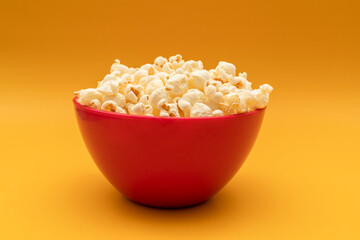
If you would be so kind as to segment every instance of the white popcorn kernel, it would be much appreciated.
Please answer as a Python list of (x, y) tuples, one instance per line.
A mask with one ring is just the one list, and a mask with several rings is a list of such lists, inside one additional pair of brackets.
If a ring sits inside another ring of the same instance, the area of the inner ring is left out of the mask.
[(185, 71), (183, 69), (179, 68), (175, 70), (175, 74), (185, 74)]
[(139, 115), (143, 115), (143, 113), (145, 109), (145, 105), (142, 103), (138, 103), (134, 104), (131, 103), (127, 104), (127, 108), (130, 114)]
[(221, 61), (220, 61), (216, 68), (215, 67), (215, 71), (211, 72), (215, 80), (219, 80), (223, 82), (229, 82), (231, 78), (233, 78), (235, 75), (236, 69), (234, 65), (233, 64)]
[(168, 62), (169, 61), (165, 58), (161, 56), (160, 56), (156, 58), (154, 62), (154, 66), (155, 65), (161, 68), (165, 65), (164, 64)]
[(169, 113), (167, 111), (163, 110), (161, 110), (159, 116), (162, 117), (169, 117)]
[(171, 77), (170, 77), (165, 86), (165, 90), (168, 91), (169, 95), (174, 97), (176, 96), (180, 96), (186, 92), (188, 88), (188, 82), (185, 74), (176, 74)]
[(146, 95), (144, 95), (140, 98), (138, 102), (141, 103), (143, 103), (145, 105), (149, 105), (149, 102), (150, 96), (145, 94)]
[(140, 68), (140, 69), (144, 70), (148, 72), (148, 75), (153, 75), (159, 71), (161, 69), (157, 69), (151, 64), (146, 64), (144, 65)]
[(126, 110), (121, 107), (117, 106), (115, 110), (116, 114), (117, 113), (127, 114)]
[(201, 61), (197, 61), (191, 60), (186, 62), (182, 65), (181, 69), (186, 72), (190, 73), (196, 70), (200, 70), (203, 69), (203, 63)]
[(119, 84), (118, 82), (113, 80), (110, 80), (103, 83), (99, 83), (99, 86), (97, 87), (98, 91), (102, 93), (102, 94), (106, 96), (109, 95), (115, 95), (119, 90)]
[(129, 69), (129, 74), (132, 75), (138, 70), (138, 68), (134, 68), (132, 67), (130, 68)]
[(149, 105), (144, 105), (143, 114), (143, 115), (148, 116), (154, 116), (153, 113), (153, 108)]
[(215, 102), (222, 102), (224, 98), (223, 94), (221, 92), (217, 92), (217, 90), (215, 86), (211, 85), (210, 85), (205, 88), (205, 93), (208, 98)]
[(206, 97), (204, 93), (197, 89), (189, 89), (182, 97), (182, 99), (188, 102), (192, 105), (194, 105), (196, 103), (204, 103), (206, 99)]
[(264, 108), (266, 107), (269, 101), (269, 94), (263, 93), (262, 94), (261, 90), (257, 89), (258, 90), (254, 90), (253, 92), (256, 98), (256, 102), (255, 109), (259, 109)]
[(158, 102), (162, 99), (168, 99), (168, 96), (166, 91), (164, 87), (160, 87), (162, 88), (159, 88), (153, 92), (151, 94), (149, 98), (149, 102), (153, 109), (154, 115), (158, 115), (159, 114), (159, 110), (157, 108)]
[(126, 66), (119, 63), (121, 62), (117, 59), (116, 59), (114, 64), (111, 67), (110, 72), (116, 72), (114, 71), (118, 72), (115, 74), (120, 77), (121, 76), (125, 73), (129, 73), (129, 68)]
[(177, 56), (173, 56), (169, 58), (169, 61), (172, 67), (172, 68), (176, 70), (178, 68), (182, 67), (182, 66), (185, 62), (186, 61), (182, 60), (182, 56), (179, 54), (175, 55)]
[(164, 64), (162, 68), (162, 70), (166, 73), (170, 74), (174, 72), (175, 72), (175, 70), (171, 64), (171, 63), (168, 62)]
[(118, 93), (116, 95), (108, 96), (110, 95), (105, 95), (103, 98), (103, 102), (107, 101), (111, 101), (115, 102), (117, 106), (122, 107), (124, 107), (126, 103), (126, 99), (125, 98), (122, 94)]
[(169, 78), (169, 74), (164, 72), (157, 72), (154, 76), (157, 78), (161, 79), (163, 82), (164, 84), (164, 86)]
[(222, 107), (222, 110), (228, 114), (234, 114), (246, 112), (247, 108), (246, 104), (245, 99), (241, 98), (240, 97), (238, 94), (234, 93), (230, 93), (226, 95), (225, 94), (223, 103), (221, 103)]
[(273, 87), (271, 85), (267, 84), (264, 84), (260, 86), (260, 91), (265, 94), (269, 94), (273, 91)]
[(139, 84), (141, 78), (148, 76), (148, 71), (147, 71), (143, 69), (140, 69), (136, 71), (132, 76), (132, 84)]
[(101, 101), (97, 99), (94, 99), (90, 101), (89, 104), (90, 107), (96, 109), (100, 109), (102, 104), (101, 105)]
[(170, 117), (180, 117), (179, 110), (178, 112), (177, 104), (175, 103), (167, 103), (166, 99), (161, 99), (158, 103), (157, 107), (160, 111), (167, 111)]
[(140, 85), (136, 85), (128, 84), (125, 89), (124, 92), (124, 94), (127, 100), (133, 103), (137, 103), (139, 98), (143, 95), (144, 95), (144, 90), (142, 86)]
[(192, 108), (191, 104), (188, 102), (184, 100), (183, 100), (180, 98), (177, 102), (178, 106), (181, 111), (180, 113), (182, 112), (185, 118), (186, 117), (190, 117), (191, 108)]
[(110, 101), (104, 101), (101, 107), (101, 111), (102, 110), (113, 112), (123, 113), (122, 108), (118, 106), (117, 105), (114, 101), (108, 100)]
[(158, 79), (155, 79), (153, 80), (147, 84), (146, 88), (145, 89), (145, 93), (150, 95), (152, 92), (159, 88), (164, 87), (164, 84), (162, 80)]
[(190, 117), (208, 117), (212, 116), (212, 111), (210, 107), (202, 103), (196, 103), (192, 108), (190, 113)]
[(247, 73), (245, 72), (237, 74), (240, 76), (238, 77), (242, 77), (246, 79), (247, 79)]
[(118, 72), (113, 73), (115, 72), (108, 74), (107, 74), (101, 82), (102, 83), (104, 83), (108, 81), (115, 81), (117, 80), (117, 76), (114, 74)]
[(223, 111), (222, 111), (218, 109), (216, 111), (215, 109), (212, 113), (213, 116), (223, 116), (224, 115)]
[(101, 101), (103, 97), (102, 93), (101, 93), (96, 89), (91, 88), (87, 89), (81, 90), (75, 93), (75, 96), (79, 97), (78, 102), (82, 104), (82, 105), (89, 106), (91, 100), (96, 99), (100, 100)]
[(189, 86), (190, 88), (194, 88), (198, 89), (202, 91), (204, 90), (204, 86), (207, 81), (209, 81), (210, 77), (210, 75), (208, 71), (204, 70), (196, 70), (190, 74), (189, 82)]
[(232, 64), (224, 61), (220, 61), (217, 66), (216, 69), (220, 69), (226, 71), (224, 72), (234, 77), (236, 72), (236, 67)]

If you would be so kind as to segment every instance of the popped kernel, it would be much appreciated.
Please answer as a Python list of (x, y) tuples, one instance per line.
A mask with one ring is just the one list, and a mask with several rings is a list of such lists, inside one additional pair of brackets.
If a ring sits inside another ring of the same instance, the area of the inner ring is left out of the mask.
[(119, 107), (124, 107), (126, 104), (126, 100), (124, 96), (122, 94), (118, 93), (115, 95), (108, 96), (110, 95), (108, 95), (103, 97), (103, 102), (108, 101), (112, 101), (116, 103), (116, 105), (121, 106)]
[(185, 74), (176, 74), (172, 76), (171, 76), (167, 82), (165, 86), (165, 90), (168, 91), (169, 95), (172, 96), (180, 96), (184, 94), (188, 88), (188, 81)]
[(112, 65), (110, 71), (98, 84), (97, 88), (84, 89), (74, 93), (79, 103), (92, 108), (119, 113), (151, 116), (174, 117), (200, 117), (221, 116), (248, 112), (267, 107), (269, 100), (269, 96), (274, 88), (268, 84), (263, 84), (257, 89), (253, 89), (246, 72), (241, 72), (236, 75), (236, 67), (231, 63), (220, 61), (214, 69), (208, 70), (204, 69), (202, 61), (186, 61), (178, 54), (168, 59), (160, 56), (155, 59), (153, 64), (145, 64), (138, 68), (128, 67), (122, 64), (117, 59)]
[(190, 113), (190, 117), (208, 117), (212, 116), (212, 111), (210, 107), (202, 103), (196, 103), (192, 108)]
[(126, 111), (122, 108), (118, 106), (117, 105), (114, 101), (108, 100), (110, 101), (107, 101), (103, 102), (102, 107), (101, 105), (101, 110), (109, 111), (111, 112), (122, 113), (126, 114)]

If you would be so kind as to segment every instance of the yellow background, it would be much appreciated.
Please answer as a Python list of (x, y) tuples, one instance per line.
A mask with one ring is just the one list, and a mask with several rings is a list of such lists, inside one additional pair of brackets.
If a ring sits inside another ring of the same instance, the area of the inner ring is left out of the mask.
[[(276, 1), (97, 1), (37, 1), (1, 1), (0, 6), (0, 132), (0, 239), (254, 239), (360, 239), (359, 221), (360, 209), (360, 150), (359, 143), (360, 129), (359, 96), (360, 80), (360, 1)], [(181, 53), (185, 59), (202, 60), (207, 68), (214, 68), (219, 60), (233, 62), (239, 71), (247, 71), (249, 80), (256, 86), (262, 83), (270, 83), (275, 88), (256, 144), (242, 169), (226, 187), (209, 202), (195, 207), (177, 210), (161, 210), (144, 207), (125, 200), (104, 178), (93, 163), (83, 143), (76, 124), (71, 100), (73, 91), (94, 86), (107, 73), (114, 59), (118, 58), (126, 65), (139, 66), (161, 55), (166, 57)]]

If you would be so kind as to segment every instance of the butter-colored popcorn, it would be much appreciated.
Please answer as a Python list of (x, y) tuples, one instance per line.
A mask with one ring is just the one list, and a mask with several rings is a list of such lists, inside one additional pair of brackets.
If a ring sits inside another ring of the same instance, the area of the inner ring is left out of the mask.
[(127, 108), (129, 113), (131, 114), (138, 115), (143, 115), (144, 109), (145, 109), (145, 105), (143, 103), (139, 103), (133, 104), (134, 103), (129, 103), (126, 105), (126, 109)]
[(118, 72), (115, 74), (120, 77), (121, 76), (125, 73), (129, 73), (130, 71), (130, 69), (126, 66), (119, 63), (121, 62), (117, 59), (116, 59), (114, 64), (111, 67), (110, 73), (111, 72), (116, 72), (114, 71)]
[(158, 68), (163, 68), (161, 67), (165, 66), (163, 65), (169, 61), (165, 58), (161, 56), (160, 56), (156, 58), (154, 62), (154, 65), (160, 67)]
[(206, 87), (205, 88), (205, 95), (210, 99), (215, 102), (219, 102), (218, 103), (223, 101), (224, 97), (222, 93), (221, 92), (217, 92), (217, 88), (215, 86), (211, 85), (210, 85)]
[(136, 85), (128, 84), (125, 89), (124, 91), (124, 95), (125, 95), (127, 101), (129, 101), (133, 103), (137, 103), (139, 98), (143, 95), (144, 95), (144, 88), (140, 85)]
[(215, 80), (219, 80), (223, 82), (229, 82), (231, 78), (232, 78), (235, 76), (236, 70), (235, 66), (233, 64), (222, 61), (220, 61), (215, 69), (216, 70), (211, 73), (213, 73), (213, 77)]
[(192, 108), (191, 104), (188, 102), (180, 98), (177, 102), (178, 106), (178, 107), (180, 110), (179, 112), (181, 116), (183, 114), (184, 117), (190, 117), (191, 108)]
[(126, 103), (126, 99), (122, 94), (118, 93), (115, 95), (105, 95), (103, 98), (103, 102), (108, 101), (112, 101), (116, 103), (116, 105), (123, 108), (124, 107)]
[(206, 70), (195, 70), (190, 74), (189, 81), (189, 87), (198, 89), (202, 91), (204, 90), (205, 83), (210, 80), (210, 75), (208, 71)]
[(180, 117), (179, 111), (176, 103), (167, 103), (166, 99), (162, 99), (158, 102), (157, 109), (161, 111), (165, 111), (168, 112), (169, 116), (172, 117)]
[(102, 105), (101, 101), (97, 99), (94, 99), (90, 101), (89, 104), (90, 107), (96, 109), (101, 109), (101, 105)]
[(150, 81), (147, 85), (145, 89), (145, 93), (150, 95), (153, 92), (157, 89), (163, 87), (164, 87), (164, 85), (163, 81), (157, 78), (153, 79), (155, 80)]
[(170, 74), (174, 72), (175, 72), (175, 70), (170, 62), (168, 62), (164, 64), (162, 68), (162, 70), (166, 73)]
[(159, 116), (162, 117), (170, 117), (169, 113), (165, 110), (161, 110)]
[(169, 61), (173, 69), (176, 70), (178, 68), (182, 67), (182, 65), (186, 62), (181, 58), (183, 57), (179, 54), (175, 55), (177, 56), (171, 56), (169, 59)]
[(266, 107), (269, 101), (269, 96), (273, 89), (269, 84), (264, 84), (253, 90), (251, 82), (247, 80), (247, 73), (243, 72), (236, 75), (236, 69), (234, 65), (223, 61), (219, 62), (215, 69), (205, 70), (202, 61), (185, 60), (178, 54), (167, 59), (161, 56), (156, 58), (153, 64), (146, 64), (138, 68), (128, 67), (122, 64), (117, 59), (112, 65), (110, 71), (98, 84), (97, 88), (85, 89), (75, 92), (78, 103), (96, 109), (114, 112), (151, 116), (180, 117), (197, 117), (220, 116), (247, 112)]
[(186, 62), (182, 65), (181, 69), (185, 72), (186, 72), (190, 73), (194, 71), (203, 69), (203, 63), (201, 61), (197, 61), (191, 60)]
[(122, 108), (118, 106), (117, 105), (114, 101), (109, 101), (111, 100), (103, 102), (102, 107), (101, 105), (101, 110), (109, 111), (111, 112), (122, 113), (126, 114), (126, 111)]
[(171, 76), (167, 82), (165, 86), (165, 90), (168, 91), (169, 95), (173, 97), (178, 96), (180, 96), (186, 92), (188, 88), (188, 81), (186, 75), (182, 74), (176, 74), (172, 76)]
[(218, 109), (216, 111), (215, 109), (212, 113), (213, 116), (223, 116), (224, 115), (223, 111), (222, 111)]
[(79, 97), (78, 102), (82, 104), (82, 105), (89, 106), (91, 100), (96, 99), (102, 101), (103, 96), (104, 95), (97, 90), (97, 89), (90, 88), (88, 89), (84, 89), (77, 92), (75, 92), (75, 96)]
[(212, 116), (212, 111), (210, 107), (202, 103), (196, 103), (192, 108), (190, 113), (190, 117), (208, 117)]
[(165, 87), (161, 87), (151, 93), (149, 98), (149, 102), (150, 106), (152, 106), (154, 114), (154, 115), (158, 115), (159, 114), (159, 110), (158, 110), (157, 106), (160, 100), (164, 99), (169, 100), (168, 95), (165, 89)]
[(165, 85), (170, 76), (168, 73), (162, 72), (158, 72), (153, 75), (157, 78), (158, 78), (163, 81), (164, 85)]
[(247, 108), (245, 100), (246, 99), (240, 98), (240, 95), (235, 93), (229, 93), (224, 96), (224, 100), (223, 103), (221, 103), (223, 111), (228, 114), (234, 114), (246, 112)]
[(189, 89), (182, 97), (182, 99), (188, 102), (192, 105), (194, 105), (196, 103), (204, 103), (206, 99), (206, 97), (204, 93), (197, 89)]
[(273, 87), (268, 84), (264, 84), (260, 86), (260, 89), (261, 93), (268, 94), (269, 94), (273, 91)]
[(144, 65), (139, 69), (146, 70), (148, 73), (148, 75), (153, 75), (157, 73), (157, 72), (161, 70), (162, 69), (155, 68), (157, 67), (151, 64), (146, 64)]
[(98, 91), (102, 93), (102, 94), (106, 96), (109, 95), (114, 95), (118, 93), (119, 89), (119, 84), (118, 82), (113, 80), (110, 80), (99, 84), (97, 88)]
[(138, 69), (132, 76), (132, 82), (130, 83), (135, 84), (139, 84), (141, 78), (145, 77), (149, 75), (148, 71), (143, 69)]

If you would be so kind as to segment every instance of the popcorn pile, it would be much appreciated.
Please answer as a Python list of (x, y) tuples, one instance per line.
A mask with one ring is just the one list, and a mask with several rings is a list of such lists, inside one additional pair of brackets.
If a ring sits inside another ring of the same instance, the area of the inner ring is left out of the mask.
[(247, 73), (240, 73), (236, 76), (236, 67), (232, 64), (221, 60), (215, 69), (205, 70), (201, 61), (184, 61), (180, 54), (167, 59), (161, 56), (156, 58), (153, 64), (146, 64), (138, 68), (130, 68), (122, 64), (117, 59), (111, 67), (110, 74), (106, 75), (103, 80), (99, 82), (97, 88), (91, 88), (74, 92), (80, 104), (97, 109), (119, 113), (150, 116), (171, 117), (204, 117), (228, 115), (248, 112), (266, 107), (269, 100), (269, 95), (273, 89), (269, 84), (262, 84), (259, 89), (252, 90), (251, 83), (247, 79)]

